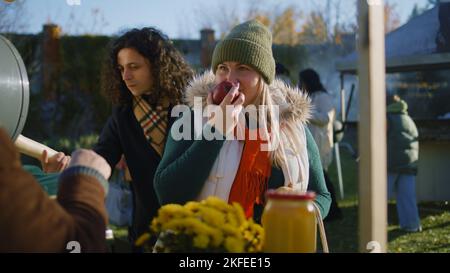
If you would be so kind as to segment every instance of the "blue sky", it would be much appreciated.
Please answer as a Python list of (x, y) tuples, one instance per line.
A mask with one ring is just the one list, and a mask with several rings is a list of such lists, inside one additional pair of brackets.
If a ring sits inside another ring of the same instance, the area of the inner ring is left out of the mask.
[[(32, 33), (40, 32), (44, 23), (51, 22), (60, 25), (66, 34), (82, 34), (86, 33), (110, 35), (131, 27), (156, 26), (172, 38), (198, 38), (201, 26), (210, 23), (221, 7), (230, 7), (228, 11), (241, 17), (251, 0), (196, 0), (25, 0), (25, 8), (28, 20), (23, 32)], [(326, 0), (259, 0), (258, 2), (264, 10), (275, 10), (291, 5), (295, 5), (305, 13), (318, 8), (324, 10)], [(421, 7), (426, 5), (427, 0), (390, 0), (394, 4), (402, 22), (407, 19), (415, 3)], [(355, 13), (354, 0), (341, 0), (341, 20), (354, 20)], [(69, 5), (69, 4), (80, 1), (80, 5)], [(201, 16), (206, 13), (212, 17)]]

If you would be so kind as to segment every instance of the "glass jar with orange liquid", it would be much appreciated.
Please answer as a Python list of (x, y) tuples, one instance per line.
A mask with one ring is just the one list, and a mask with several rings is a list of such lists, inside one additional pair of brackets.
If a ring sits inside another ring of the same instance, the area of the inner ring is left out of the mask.
[(313, 202), (315, 198), (315, 192), (298, 193), (291, 191), (279, 192), (274, 190), (270, 190), (266, 193), (268, 199), (262, 217), (262, 225), (265, 231), (265, 235), (264, 252), (271, 253), (312, 253), (316, 252), (316, 247), (317, 227), (316, 216)]

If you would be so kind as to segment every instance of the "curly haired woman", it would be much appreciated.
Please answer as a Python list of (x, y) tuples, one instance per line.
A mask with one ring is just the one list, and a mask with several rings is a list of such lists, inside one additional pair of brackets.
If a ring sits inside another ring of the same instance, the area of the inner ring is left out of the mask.
[(182, 94), (193, 74), (190, 68), (168, 38), (155, 28), (144, 28), (130, 30), (115, 40), (112, 44), (106, 69), (102, 79), (102, 87), (111, 99), (115, 107), (102, 132), (94, 149), (99, 155), (103, 156), (113, 168), (124, 154), (132, 179), (131, 187), (133, 192), (133, 218), (129, 236), (132, 243), (142, 233), (147, 230), (148, 225), (160, 206), (152, 183), (156, 169), (162, 156), (167, 135), (173, 121), (168, 114), (173, 106), (181, 102)]

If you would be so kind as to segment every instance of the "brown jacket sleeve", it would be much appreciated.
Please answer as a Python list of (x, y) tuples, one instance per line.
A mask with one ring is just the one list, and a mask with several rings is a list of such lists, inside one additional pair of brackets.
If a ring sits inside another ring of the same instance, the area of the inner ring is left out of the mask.
[(0, 252), (66, 252), (67, 242), (74, 241), (79, 242), (81, 252), (97, 252), (106, 250), (105, 235), (107, 216), (104, 204), (105, 191), (101, 185), (93, 176), (81, 174), (63, 177), (59, 184), (58, 199), (54, 201), (44, 192), (32, 175), (22, 169), (18, 153), (4, 129), (0, 128)]

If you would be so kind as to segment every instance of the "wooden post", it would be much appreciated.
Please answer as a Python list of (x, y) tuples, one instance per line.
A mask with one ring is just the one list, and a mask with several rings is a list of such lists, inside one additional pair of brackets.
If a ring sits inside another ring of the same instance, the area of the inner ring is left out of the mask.
[(387, 195), (386, 138), (385, 73), (384, 13), (383, 0), (358, 0), (358, 15), (359, 33), (358, 50), (359, 54), (358, 65), (360, 100), (360, 116), (358, 129), (360, 154), (359, 181), (359, 252), (386, 252), (387, 236)]

